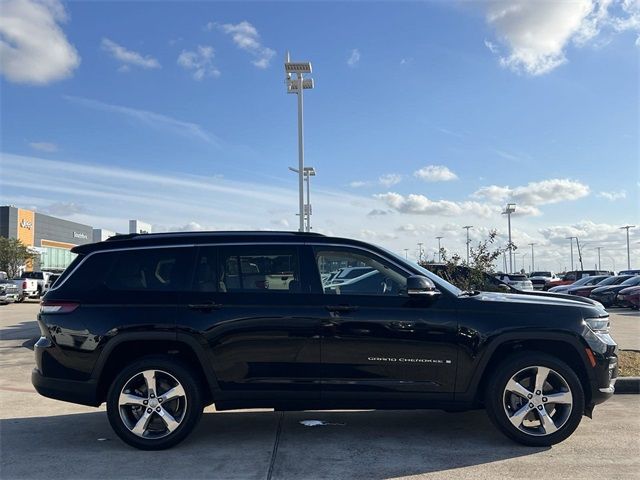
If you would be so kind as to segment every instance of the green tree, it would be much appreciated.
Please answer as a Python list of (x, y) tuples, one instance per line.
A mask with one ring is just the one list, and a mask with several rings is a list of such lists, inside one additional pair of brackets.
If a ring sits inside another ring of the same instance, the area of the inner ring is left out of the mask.
[(5, 271), (10, 279), (18, 276), (22, 267), (29, 262), (33, 262), (37, 259), (38, 254), (33, 252), (18, 239), (0, 237), (0, 270)]
[[(508, 245), (502, 249), (494, 246), (497, 235), (497, 230), (491, 230), (487, 238), (479, 242), (475, 247), (471, 246), (469, 256), (470, 260), (468, 264), (459, 254), (449, 255), (448, 251), (442, 247), (440, 251), (440, 256), (444, 264), (444, 274), (439, 274), (462, 290), (493, 290), (492, 286), (487, 284), (486, 277), (487, 274), (492, 275), (494, 272), (494, 266), (500, 256), (508, 250)], [(429, 269), (430, 266), (428, 262), (422, 262), (422, 266)], [(515, 245), (512, 245), (512, 250), (516, 249)]]

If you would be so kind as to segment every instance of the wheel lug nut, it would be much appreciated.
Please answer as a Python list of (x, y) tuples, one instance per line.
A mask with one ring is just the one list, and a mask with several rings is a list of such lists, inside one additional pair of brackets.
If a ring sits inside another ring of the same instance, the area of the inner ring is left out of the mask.
[(147, 408), (147, 413), (152, 413), (152, 409), (150, 407), (148, 410)]
[(160, 406), (159, 408), (158, 406), (156, 409), (157, 412), (160, 412), (161, 410)]
[(528, 398), (531, 399), (532, 399), (533, 395), (532, 394), (528, 394)]
[(543, 397), (542, 400), (543, 402), (547, 402), (548, 400), (548, 398), (547, 397)]
[(146, 401), (145, 399), (143, 402), (144, 405), (147, 405), (148, 403), (147, 399)]
[(534, 404), (533, 403), (529, 403), (529, 408), (533, 408), (534, 406)]
[(159, 403), (162, 403), (163, 402), (163, 398), (159, 397), (158, 400)]
[(540, 395), (541, 393), (540, 389), (539, 391), (538, 389), (535, 393), (537, 394), (535, 395)]
[(537, 410), (542, 410), (543, 408), (542, 404), (541, 406), (540, 404), (537, 408), (539, 409)]
[(155, 398), (155, 396), (152, 392), (152, 394), (150, 394), (150, 398)]

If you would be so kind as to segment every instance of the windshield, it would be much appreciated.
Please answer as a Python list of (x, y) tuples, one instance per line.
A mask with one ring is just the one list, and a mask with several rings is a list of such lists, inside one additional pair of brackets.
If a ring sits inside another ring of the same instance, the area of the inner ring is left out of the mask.
[(509, 275), (508, 279), (509, 278), (512, 281), (516, 281), (520, 282), (528, 280), (526, 279), (528, 278), (524, 275)]
[(444, 289), (450, 293), (457, 296), (461, 295), (464, 292), (441, 277), (438, 276), (416, 263), (407, 260), (397, 254), (381, 247), (377, 247), (379, 248), (401, 265), (408, 265), (412, 268), (420, 272), (420, 274), (430, 279), (435, 283), (437, 287)]
[(619, 285), (629, 286), (633, 286), (640, 285), (640, 276), (635, 276), (626, 280)]
[(538, 271), (540, 272), (535, 272), (531, 273), (530, 277), (551, 277), (551, 272), (547, 271)]

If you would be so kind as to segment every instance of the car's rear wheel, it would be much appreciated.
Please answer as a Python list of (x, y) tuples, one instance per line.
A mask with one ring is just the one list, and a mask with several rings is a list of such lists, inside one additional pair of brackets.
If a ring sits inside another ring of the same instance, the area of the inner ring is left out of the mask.
[(203, 406), (198, 382), (185, 365), (167, 357), (155, 356), (140, 359), (122, 370), (117, 376), (109, 389), (107, 401), (107, 412), (110, 424), (121, 439), (130, 445), (143, 450), (156, 450), (165, 449), (175, 445), (184, 439), (195, 427), (201, 415)]
[(491, 379), (485, 392), (485, 405), (490, 419), (508, 437), (520, 443), (531, 446), (549, 446), (563, 441), (573, 433), (580, 423), (585, 408), (585, 397), (581, 383), (577, 375), (567, 364), (552, 356), (542, 353), (532, 352), (517, 354), (508, 358), (499, 365)]

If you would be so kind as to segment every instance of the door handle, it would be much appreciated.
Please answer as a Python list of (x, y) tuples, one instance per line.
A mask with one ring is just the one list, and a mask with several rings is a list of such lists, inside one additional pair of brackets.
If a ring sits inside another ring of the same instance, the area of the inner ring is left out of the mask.
[(213, 302), (209, 302), (211, 303), (197, 304), (189, 304), (188, 306), (190, 309), (204, 311), (218, 310), (218, 309), (222, 308), (222, 304), (217, 304)]
[(327, 305), (326, 308), (328, 311), (336, 313), (343, 313), (355, 311), (359, 308), (357, 306), (345, 305)]

